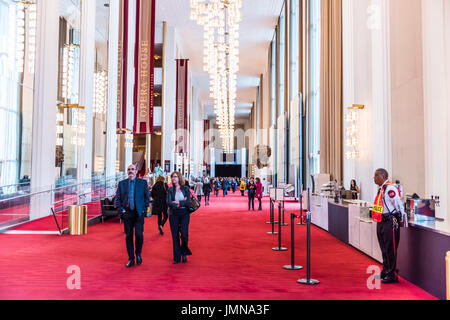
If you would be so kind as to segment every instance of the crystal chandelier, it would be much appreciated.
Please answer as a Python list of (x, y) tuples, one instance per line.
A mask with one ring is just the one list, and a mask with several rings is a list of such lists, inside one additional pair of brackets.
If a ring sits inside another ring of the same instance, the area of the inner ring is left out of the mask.
[(240, 10), (242, 6), (242, 0), (191, 0), (191, 19), (195, 21), (204, 28), (204, 70), (209, 73), (210, 81), (210, 95), (214, 100), (214, 108), (224, 151), (230, 154), (234, 148), (234, 134), (235, 118), (236, 86), (237, 74), (239, 67), (239, 23), (242, 19)]
[(107, 102), (107, 96), (108, 92), (107, 88), (108, 82), (108, 76), (107, 71), (103, 70), (102, 70), (95, 73), (95, 84), (94, 107), (94, 112), (100, 115), (104, 115), (106, 114)]
[(79, 50), (79, 46), (75, 44), (65, 44), (63, 51), (63, 55), (62, 78), (62, 97), (66, 99), (70, 99), (77, 98), (73, 91), (74, 86), (73, 82), (74, 78), (75, 66), (75, 60), (76, 50)]
[(25, 59), (25, 55), (27, 55), (28, 71), (30, 73), (34, 73), (35, 58), (36, 52), (36, 23), (37, 19), (36, 12), (36, 4), (34, 1), (22, 0), (15, 0), (17, 9), (16, 20), (16, 40), (16, 65), (17, 71), (21, 73), (24, 72)]

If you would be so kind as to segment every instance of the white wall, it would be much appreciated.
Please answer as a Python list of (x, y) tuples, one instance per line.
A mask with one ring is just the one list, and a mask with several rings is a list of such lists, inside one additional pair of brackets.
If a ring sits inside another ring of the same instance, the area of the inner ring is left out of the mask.
[(442, 218), (449, 219), (448, 209), (450, 193), (450, 163), (449, 159), (450, 141), (450, 44), (450, 2), (442, 0), (343, 0), (344, 44), (344, 108), (354, 103), (366, 105), (366, 109), (360, 112), (359, 128), (360, 158), (354, 161), (344, 160), (345, 184), (348, 188), (351, 179), (355, 177), (362, 186), (362, 198), (367, 201), (373, 201), (376, 190), (372, 180), (374, 170), (380, 167), (386, 168), (391, 174), (391, 180), (399, 179), (402, 183), (406, 194), (418, 193), (422, 197), (440, 196), (441, 206), (437, 210), (437, 215)]
[(400, 180), (404, 188), (404, 194), (411, 194), (416, 193), (425, 197), (425, 169), (424, 164), (426, 155), (423, 151), (424, 139), (424, 129), (423, 78), (422, 37), (421, 0), (396, 0), (390, 1), (391, 65), (392, 137), (392, 162), (393, 180)]
[[(360, 117), (358, 122), (359, 132), (358, 136), (360, 157), (355, 160), (344, 160), (344, 185), (348, 189), (350, 185), (350, 180), (356, 178), (362, 192), (362, 199), (372, 202), (377, 189), (373, 182), (374, 171), (378, 168), (384, 168), (391, 172), (391, 141), (390, 110), (391, 106), (390, 99), (390, 68), (389, 59), (390, 45), (388, 0), (377, 1), (367, 0), (343, 0), (343, 76), (343, 97), (344, 113), (347, 113), (347, 107), (357, 104), (365, 104), (365, 109), (360, 112)], [(344, 130), (348, 126), (344, 124)]]
[(437, 209), (437, 215), (442, 218), (450, 219), (449, 207), (450, 187), (450, 161), (449, 157), (450, 145), (450, 47), (450, 3), (446, 0), (422, 0), (423, 38), (423, 57), (424, 113), (425, 145), (423, 149), (417, 151), (425, 153), (425, 176), (426, 196), (437, 195), (441, 200), (441, 207)]

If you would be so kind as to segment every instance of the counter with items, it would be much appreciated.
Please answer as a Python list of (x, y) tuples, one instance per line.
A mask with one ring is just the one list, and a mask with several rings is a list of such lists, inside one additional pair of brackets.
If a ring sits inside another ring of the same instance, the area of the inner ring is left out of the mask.
[[(422, 220), (419, 216), (412, 215), (409, 224), (409, 228), (401, 228), (401, 233), (397, 260), (400, 276), (437, 297), (445, 300), (446, 292), (446, 281), (445, 258), (446, 254), (450, 249), (450, 222), (433, 219)], [(314, 194), (311, 198), (311, 220), (313, 224), (327, 231), (335, 237), (348, 244), (381, 263), (382, 256), (377, 236), (377, 223), (373, 222), (370, 214), (371, 204), (361, 201), (344, 200), (340, 203), (336, 203), (332, 198)]]

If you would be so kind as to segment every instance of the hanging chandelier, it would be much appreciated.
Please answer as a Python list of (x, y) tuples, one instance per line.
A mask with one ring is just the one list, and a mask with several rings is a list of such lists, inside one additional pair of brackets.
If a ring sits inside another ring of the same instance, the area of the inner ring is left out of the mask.
[(210, 95), (214, 102), (214, 108), (217, 120), (220, 135), (222, 140), (223, 148), (226, 153), (231, 153), (234, 149), (235, 105), (237, 96), (236, 91), (237, 86), (236, 82), (239, 69), (239, 23), (242, 17), (240, 10), (242, 6), (242, 0), (191, 0), (191, 19), (195, 21), (204, 28), (204, 71), (209, 73), (210, 81)]
[[(35, 1), (23, 0), (15, 0), (17, 9), (16, 16), (16, 66), (17, 72), (24, 73), (24, 67), (26, 62), (28, 63), (28, 73), (34, 73), (35, 66), (36, 46), (36, 35), (37, 9)], [(27, 61), (24, 60), (26, 55)]]
[(108, 74), (106, 70), (101, 70), (94, 73), (95, 79), (95, 83), (94, 106), (94, 113), (101, 115), (105, 115), (106, 113), (107, 104), (108, 84)]

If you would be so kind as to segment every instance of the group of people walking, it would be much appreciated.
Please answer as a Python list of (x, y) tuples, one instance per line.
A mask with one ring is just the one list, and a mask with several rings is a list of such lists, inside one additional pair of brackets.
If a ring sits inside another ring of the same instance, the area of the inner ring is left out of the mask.
[(260, 178), (250, 178), (248, 182), (245, 185), (245, 180), (241, 180), (241, 192), (244, 197), (246, 189), (248, 192), (248, 208), (249, 212), (251, 210), (255, 211), (255, 198), (257, 198), (259, 203), (258, 211), (262, 211), (262, 205), (263, 191), (263, 186), (261, 182)]
[(187, 256), (193, 255), (188, 245), (189, 237), (190, 214), (189, 209), (191, 201), (191, 197), (196, 196), (199, 203), (204, 199), (205, 206), (210, 206), (210, 196), (213, 191), (219, 197), (219, 190), (223, 190), (224, 198), (230, 192), (236, 193), (239, 187), (242, 197), (248, 191), (248, 209), (255, 211), (255, 197), (259, 202), (258, 211), (262, 211), (263, 186), (259, 178), (241, 178), (212, 178), (206, 177), (194, 179), (191, 186), (181, 173), (175, 171), (171, 175), (171, 186), (167, 184), (164, 176), (159, 176), (153, 186), (149, 188), (148, 182), (144, 179), (137, 178), (136, 166), (132, 165), (127, 169), (128, 179), (120, 182), (115, 196), (115, 206), (119, 211), (124, 223), (126, 238), (126, 246), (129, 260), (126, 266), (128, 268), (143, 264), (142, 251), (144, 239), (144, 222), (151, 204), (151, 215), (158, 216), (158, 227), (160, 234), (164, 235), (163, 228), (169, 220), (173, 246), (173, 264), (187, 263)]
[(228, 178), (216, 178), (212, 179), (212, 188), (217, 198), (221, 189), (223, 193), (223, 197), (226, 197), (228, 194), (228, 192), (233, 192), (233, 194), (235, 194), (237, 190), (239, 184), (238, 180), (240, 179), (236, 178), (226, 177)]
[(216, 178), (212, 180), (212, 188), (217, 198), (219, 195), (219, 190), (223, 190), (223, 197), (227, 196), (228, 192), (232, 191), (234, 195), (239, 188), (242, 197), (245, 197), (245, 192), (247, 192), (248, 198), (248, 211), (252, 210), (255, 211), (255, 197), (259, 202), (259, 206), (258, 211), (262, 211), (263, 186), (261, 182), (260, 178)]
[(196, 195), (199, 202), (200, 204), (202, 200), (202, 196), (203, 198), (204, 196), (205, 206), (209, 206), (210, 204), (210, 197), (212, 190), (212, 185), (211, 180), (207, 177), (203, 178), (198, 178), (195, 183), (194, 187), (194, 191)]

